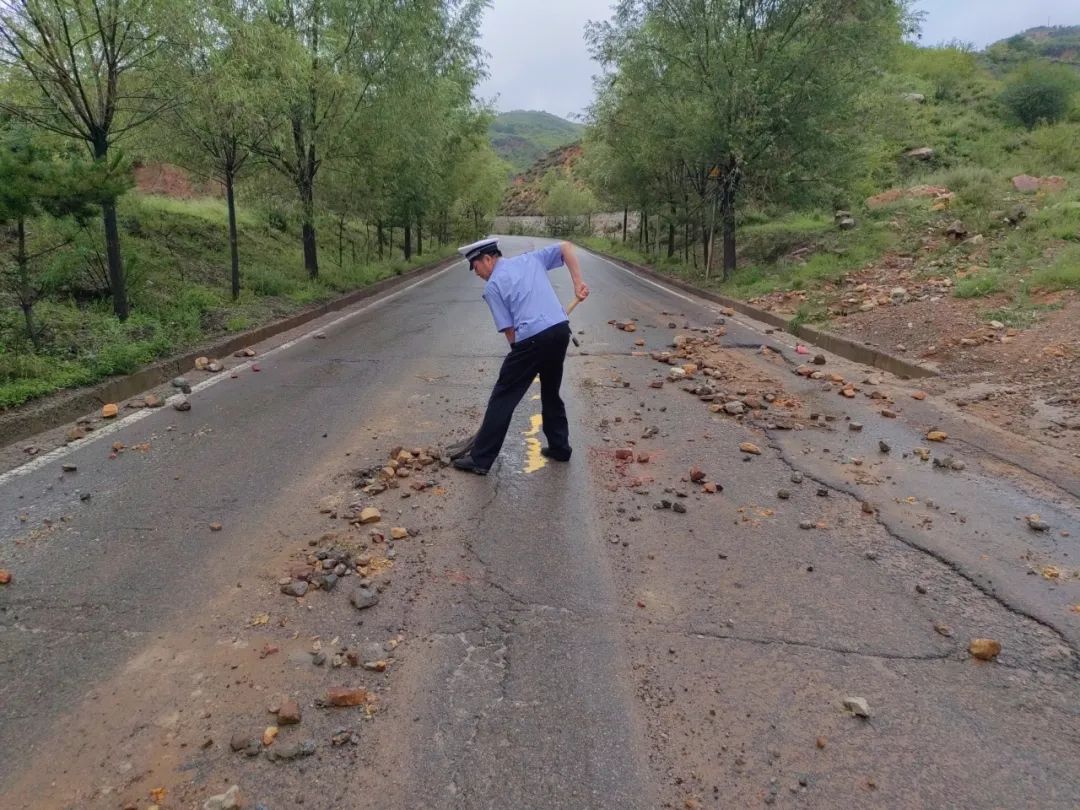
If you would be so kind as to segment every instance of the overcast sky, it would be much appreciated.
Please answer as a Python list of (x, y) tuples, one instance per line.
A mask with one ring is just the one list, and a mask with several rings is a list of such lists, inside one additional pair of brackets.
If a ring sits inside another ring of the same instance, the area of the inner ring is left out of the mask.
[[(608, 18), (612, 0), (493, 0), (483, 23), (483, 44), (489, 55), (490, 78), (478, 89), (482, 98), (494, 101), (497, 110), (541, 109), (567, 118), (583, 112), (592, 98), (591, 77), (598, 69), (590, 59), (582, 33), (587, 20)], [(917, 6), (926, 13), (922, 41), (926, 45), (958, 39), (980, 47), (1031, 27), (1048, 24), (1080, 24), (1080, 9), (1075, 0), (919, 0)]]

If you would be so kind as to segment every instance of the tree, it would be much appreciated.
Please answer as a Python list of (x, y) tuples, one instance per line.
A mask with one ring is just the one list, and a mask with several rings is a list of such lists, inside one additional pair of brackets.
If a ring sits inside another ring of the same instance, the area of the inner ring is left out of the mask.
[[(94, 159), (110, 172), (110, 150), (120, 136), (156, 117), (169, 103), (155, 91), (152, 77), (138, 69), (146, 68), (164, 44), (157, 27), (164, 12), (149, 0), (0, 0), (0, 61), (23, 86), (20, 99), (0, 99), (0, 108), (47, 130), (85, 143)], [(101, 199), (111, 296), (116, 317), (125, 321), (129, 311), (118, 230), (115, 198)]]
[[(901, 38), (906, 7), (904, 0), (621, 0), (611, 21), (590, 26), (588, 34), (594, 54), (606, 70), (595, 115), (619, 118), (620, 110), (651, 98), (647, 130), (666, 134), (670, 142), (646, 133), (655, 155), (657, 143), (680, 162), (681, 180), (697, 193), (706, 234), (706, 274), (713, 264), (713, 233), (719, 223), (723, 233), (723, 267), (725, 279), (735, 269), (737, 204), (741, 191), (771, 173), (797, 171), (839, 147), (844, 130), (853, 126), (857, 100), (868, 81)], [(649, 160), (651, 179), (665, 185), (654, 160)]]
[(273, 106), (267, 97), (277, 83), (275, 75), (263, 73), (260, 54), (273, 44), (267, 41), (265, 27), (244, 19), (240, 7), (220, 2), (210, 2), (203, 8), (188, 57), (173, 77), (175, 88), (172, 94), (183, 100), (164, 117), (170, 151), (179, 155), (178, 162), (210, 176), (222, 184), (226, 192), (230, 261), (230, 281), (232, 300), (238, 300), (240, 291), (240, 266), (236, 214), (236, 182), (265, 142), (274, 123), (272, 116), (262, 112)]
[(1012, 117), (1030, 130), (1041, 124), (1052, 124), (1064, 119), (1071, 107), (1073, 97), (1080, 85), (1076, 72), (1064, 66), (1050, 64), (1040, 61), (1033, 61), (1021, 67), (1011, 76), (1001, 97), (1002, 102)]
[(31, 253), (28, 246), (28, 220), (45, 214), (56, 217), (71, 216), (81, 220), (88, 219), (103, 200), (114, 199), (126, 189), (127, 174), (111, 171), (101, 160), (88, 163), (72, 154), (50, 150), (43, 142), (42, 136), (26, 127), (10, 126), (0, 132), (0, 225), (9, 225), (13, 228), (14, 261), (4, 269), (5, 286), (17, 301), (23, 313), (27, 336), (36, 350), (40, 348), (40, 334), (34, 323), (33, 308), (43, 292), (35, 268), (37, 261), (66, 244), (54, 244)]

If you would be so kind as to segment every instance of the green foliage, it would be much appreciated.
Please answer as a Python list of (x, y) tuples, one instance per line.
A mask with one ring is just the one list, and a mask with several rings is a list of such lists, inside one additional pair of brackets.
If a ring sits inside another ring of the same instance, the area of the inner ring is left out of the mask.
[(963, 299), (982, 297), (1002, 291), (1004, 287), (1004, 281), (1002, 273), (988, 270), (959, 279), (954, 286), (954, 293), (955, 297)]
[(1030, 278), (1029, 285), (1032, 289), (1048, 291), (1055, 291), (1069, 289), (1080, 290), (1080, 245), (1071, 245), (1061, 252), (1049, 265), (1034, 272)]
[(1080, 81), (1075, 71), (1063, 66), (1033, 61), (1024, 65), (1011, 76), (1001, 97), (1002, 103), (1013, 119), (1031, 130), (1040, 124), (1053, 124), (1063, 120), (1069, 111)]

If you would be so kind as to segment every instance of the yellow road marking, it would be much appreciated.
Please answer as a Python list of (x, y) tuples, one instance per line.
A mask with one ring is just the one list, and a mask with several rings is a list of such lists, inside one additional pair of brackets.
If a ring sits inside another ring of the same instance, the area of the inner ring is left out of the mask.
[(526, 438), (526, 448), (524, 473), (532, 473), (546, 466), (547, 460), (540, 452), (542, 443), (536, 438), (542, 427), (542, 415), (535, 414), (530, 417), (531, 429), (522, 433)]

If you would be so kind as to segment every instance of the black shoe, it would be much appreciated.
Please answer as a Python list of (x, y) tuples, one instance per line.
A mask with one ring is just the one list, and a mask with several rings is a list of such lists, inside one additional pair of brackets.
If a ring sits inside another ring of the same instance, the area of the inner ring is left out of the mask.
[(463, 471), (472, 472), (479, 475), (488, 475), (489, 468), (480, 466), (472, 459), (471, 455), (465, 455), (452, 461), (452, 464), (455, 468)]
[(544, 446), (540, 451), (543, 456), (552, 460), (560, 462), (567, 462), (570, 460), (572, 453), (571, 447), (564, 451), (557, 452), (548, 447)]

